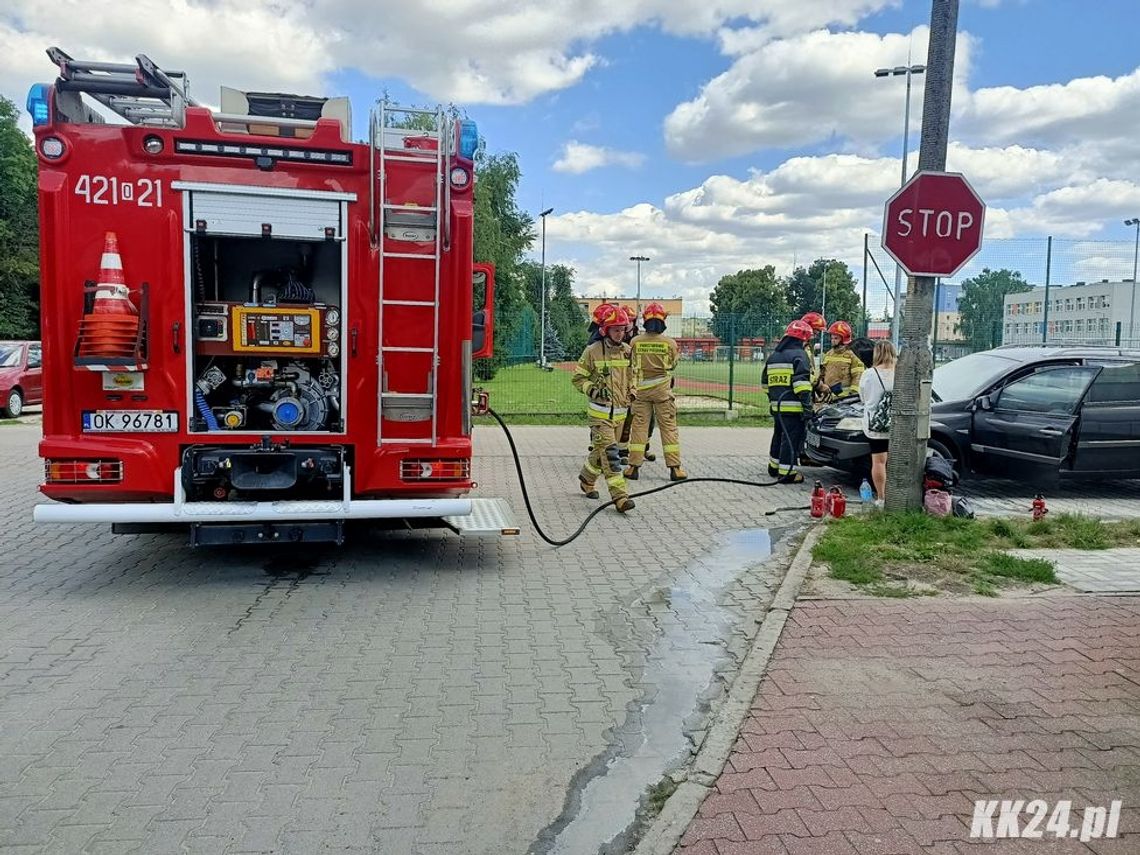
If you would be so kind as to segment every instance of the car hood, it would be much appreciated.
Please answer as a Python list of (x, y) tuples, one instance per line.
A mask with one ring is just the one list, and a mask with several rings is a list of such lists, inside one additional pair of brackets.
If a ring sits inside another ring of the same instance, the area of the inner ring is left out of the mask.
[(826, 406), (817, 413), (817, 418), (822, 421), (837, 421), (844, 418), (855, 417), (861, 418), (865, 409), (861, 401), (856, 400), (854, 401), (846, 401)]

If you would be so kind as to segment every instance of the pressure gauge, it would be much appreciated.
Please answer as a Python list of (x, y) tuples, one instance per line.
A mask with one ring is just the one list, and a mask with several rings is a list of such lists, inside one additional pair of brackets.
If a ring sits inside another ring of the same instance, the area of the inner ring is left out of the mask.
[(340, 335), (339, 330), (335, 327), (331, 327), (326, 332), (327, 338), (330, 342), (334, 342), (338, 340)]
[(327, 309), (325, 316), (326, 325), (334, 326), (338, 324), (340, 319), (340, 313), (338, 309), (334, 308)]
[(339, 345), (334, 342), (330, 342), (328, 345), (327, 350), (329, 356), (334, 358), (338, 356), (340, 352)]

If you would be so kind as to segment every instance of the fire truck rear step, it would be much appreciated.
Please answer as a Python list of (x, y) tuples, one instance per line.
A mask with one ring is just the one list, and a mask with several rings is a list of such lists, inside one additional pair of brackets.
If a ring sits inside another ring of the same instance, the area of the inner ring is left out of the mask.
[(472, 509), (470, 514), (443, 517), (443, 522), (461, 536), (476, 537), (492, 537), (518, 535), (520, 531), (509, 503), (503, 498), (479, 498), (471, 500)]

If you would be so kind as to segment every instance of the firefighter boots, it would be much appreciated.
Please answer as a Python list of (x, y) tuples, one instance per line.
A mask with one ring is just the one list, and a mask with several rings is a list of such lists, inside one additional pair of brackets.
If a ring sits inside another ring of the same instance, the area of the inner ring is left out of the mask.
[(630, 465), (624, 471), (624, 477), (629, 480), (639, 480), (639, 467)]
[(689, 477), (681, 465), (670, 467), (670, 480), (675, 482), (685, 480)]
[(580, 489), (585, 496), (590, 499), (599, 499), (599, 493), (595, 488), (593, 484), (587, 483), (584, 479), (579, 478)]
[(616, 510), (620, 513), (627, 513), (635, 508), (635, 502), (631, 499), (627, 497), (624, 497), (616, 500), (615, 505)]

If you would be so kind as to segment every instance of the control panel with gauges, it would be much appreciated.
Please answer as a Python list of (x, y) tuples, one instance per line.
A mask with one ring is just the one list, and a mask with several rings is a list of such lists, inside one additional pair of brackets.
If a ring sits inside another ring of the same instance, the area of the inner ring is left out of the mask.
[(266, 306), (219, 302), (196, 305), (194, 332), (197, 352), (205, 356), (286, 355), (336, 358), (340, 352), (340, 312), (336, 307), (317, 305), (301, 307)]

